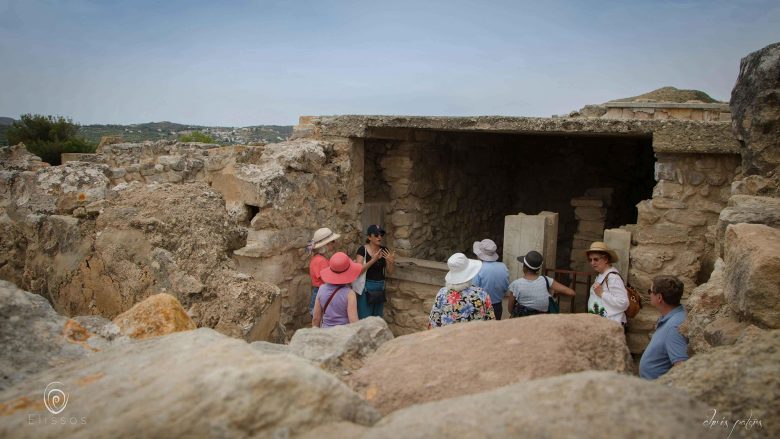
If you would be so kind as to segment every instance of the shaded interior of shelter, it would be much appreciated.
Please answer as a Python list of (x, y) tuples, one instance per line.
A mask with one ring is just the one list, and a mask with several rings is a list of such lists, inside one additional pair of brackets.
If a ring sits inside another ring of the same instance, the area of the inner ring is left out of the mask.
[(475, 240), (490, 237), (502, 248), (505, 215), (523, 213), (531, 215), (544, 211), (558, 212), (559, 216), (558, 244), (556, 267), (567, 268), (577, 226), (572, 199), (584, 196), (589, 189), (597, 189), (595, 193), (612, 192), (604, 220), (606, 229), (637, 222), (637, 202), (651, 198), (654, 185), (654, 158), (651, 135), (641, 136), (533, 133), (529, 134), (493, 132), (460, 132), (399, 130), (395, 132), (385, 129), (382, 138), (365, 138), (364, 203), (375, 210), (378, 206), (387, 216), (388, 244), (407, 248), (401, 253), (414, 258), (444, 261), (457, 250), (472, 256), (471, 245)]

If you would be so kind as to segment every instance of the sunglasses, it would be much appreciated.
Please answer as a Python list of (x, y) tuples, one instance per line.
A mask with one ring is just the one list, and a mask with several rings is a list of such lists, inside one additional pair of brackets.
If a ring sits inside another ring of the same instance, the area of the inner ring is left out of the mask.
[(372, 234), (369, 236), (381, 237), (385, 235), (385, 233), (380, 233), (376, 234)]

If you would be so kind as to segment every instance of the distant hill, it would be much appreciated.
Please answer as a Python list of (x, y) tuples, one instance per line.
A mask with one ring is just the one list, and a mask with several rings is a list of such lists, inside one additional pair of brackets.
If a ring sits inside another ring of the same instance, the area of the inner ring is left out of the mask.
[[(292, 135), (293, 126), (263, 125), (244, 127), (212, 127), (180, 124), (166, 121), (126, 125), (104, 124), (86, 125), (81, 125), (78, 135), (90, 142), (98, 144), (103, 136), (117, 136), (128, 142), (135, 142), (177, 139), (181, 134), (188, 134), (194, 131), (201, 131), (208, 134), (220, 143), (226, 144), (272, 143), (285, 140)], [(6, 130), (17, 120), (7, 117), (0, 117), (0, 145), (7, 145)]]
[(266, 143), (278, 142), (291, 137), (293, 126), (262, 125), (246, 127), (212, 127), (193, 125), (187, 125), (164, 121), (127, 125), (81, 125), (80, 135), (90, 142), (98, 143), (103, 136), (118, 136), (129, 142), (139, 142), (147, 140), (156, 140), (177, 139), (179, 135), (186, 134), (196, 131), (201, 131), (210, 135), (220, 143), (229, 144)]
[(682, 103), (690, 101), (700, 101), (704, 103), (720, 103), (720, 101), (715, 100), (706, 93), (698, 90), (683, 90), (668, 86), (638, 96), (616, 99), (608, 102), (632, 102), (643, 101), (666, 102)]

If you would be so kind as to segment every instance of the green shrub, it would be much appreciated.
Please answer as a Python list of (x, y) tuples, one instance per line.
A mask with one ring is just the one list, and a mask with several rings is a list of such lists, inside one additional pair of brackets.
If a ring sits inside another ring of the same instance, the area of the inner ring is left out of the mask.
[(55, 166), (61, 164), (61, 154), (66, 153), (94, 153), (97, 145), (91, 144), (83, 139), (77, 138), (73, 138), (65, 141), (49, 142), (38, 141), (31, 143), (25, 143), (28, 151), (38, 156), (44, 161)]
[(52, 165), (61, 165), (61, 153), (91, 153), (95, 151), (96, 146), (77, 136), (80, 126), (73, 123), (71, 119), (62, 117), (47, 116), (36, 114), (24, 114), (7, 129), (6, 134), (9, 146), (23, 142), (30, 152), (39, 156), (44, 161)]
[(212, 144), (217, 142), (213, 137), (205, 133), (198, 131), (191, 132), (193, 133), (179, 135), (178, 140), (181, 142), (189, 142), (210, 143)]

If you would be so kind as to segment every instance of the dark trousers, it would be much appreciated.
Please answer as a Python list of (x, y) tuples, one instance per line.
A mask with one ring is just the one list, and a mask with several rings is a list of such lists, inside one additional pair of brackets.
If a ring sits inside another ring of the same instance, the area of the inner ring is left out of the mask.
[(495, 314), (496, 320), (500, 320), (502, 316), (503, 307), (501, 302), (497, 302), (499, 303), (493, 303), (492, 306)]

